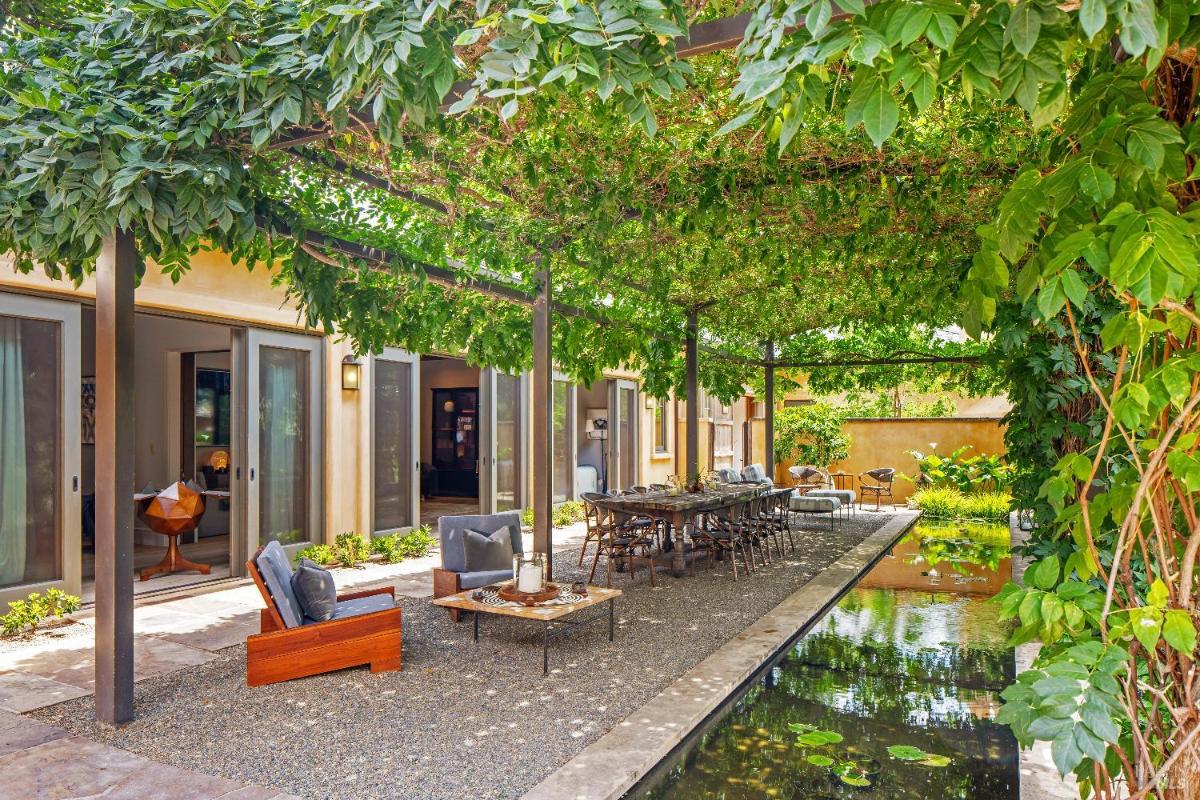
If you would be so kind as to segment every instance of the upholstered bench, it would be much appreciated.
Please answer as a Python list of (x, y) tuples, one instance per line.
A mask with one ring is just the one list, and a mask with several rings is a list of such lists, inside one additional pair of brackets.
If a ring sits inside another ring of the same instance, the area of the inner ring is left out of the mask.
[(831, 527), (837, 513), (841, 508), (841, 502), (837, 497), (827, 496), (813, 496), (811, 491), (806, 494), (793, 493), (789, 499), (789, 509), (793, 512), (808, 514), (829, 514)]
[(842, 510), (848, 513), (853, 513), (855, 506), (856, 498), (856, 494), (853, 490), (847, 489), (840, 489), (821, 488), (809, 490), (804, 496), (809, 497), (831, 497), (837, 499), (841, 506)]

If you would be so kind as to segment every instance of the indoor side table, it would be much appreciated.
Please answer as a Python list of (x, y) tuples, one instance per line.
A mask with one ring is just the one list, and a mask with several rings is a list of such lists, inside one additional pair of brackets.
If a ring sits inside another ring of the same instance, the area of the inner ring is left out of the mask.
[[(543, 629), (543, 675), (549, 674), (548, 653), (550, 640), (575, 628), (608, 618), (608, 641), (613, 641), (615, 623), (614, 618), (614, 600), (623, 594), (622, 590), (588, 585), (586, 595), (575, 601), (567, 603), (552, 602), (531, 606), (499, 602), (489, 599), (496, 586), (468, 590), (432, 600), (436, 605), (472, 613), (474, 629), (473, 634), (474, 641), (478, 644), (481, 615), (491, 614), (541, 622)], [(580, 613), (590, 608), (595, 608), (607, 603), (607, 615), (599, 608), (600, 613), (584, 615)], [(487, 592), (484, 600), (477, 600), (472, 597), (478, 591)]]

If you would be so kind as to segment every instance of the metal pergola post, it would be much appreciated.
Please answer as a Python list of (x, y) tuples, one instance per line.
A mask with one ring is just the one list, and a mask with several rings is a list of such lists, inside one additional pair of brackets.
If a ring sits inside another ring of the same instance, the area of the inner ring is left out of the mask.
[(97, 720), (114, 726), (134, 718), (133, 572), (134, 484), (134, 421), (130, 411), (134, 404), (134, 295), (137, 258), (133, 236), (126, 231), (118, 231), (104, 241), (96, 269), (96, 344), (95, 487), (96, 491), (95, 544), (95, 700)]
[(687, 400), (686, 405), (686, 471), (685, 480), (688, 484), (699, 477), (699, 410), (698, 406), (699, 394), (698, 367), (698, 313), (693, 309), (688, 312), (687, 317), (685, 339), (686, 387)]
[(553, 390), (552, 335), (552, 292), (550, 271), (546, 269), (539, 273), (541, 288), (532, 306), (533, 329), (532, 412), (532, 486), (534, 551), (545, 553), (548, 580), (553, 575), (552, 534), (553, 492)]
[(773, 364), (775, 355), (774, 341), (767, 341), (765, 347), (765, 466), (768, 476), (774, 479), (775, 473), (774, 423), (775, 409), (775, 368)]

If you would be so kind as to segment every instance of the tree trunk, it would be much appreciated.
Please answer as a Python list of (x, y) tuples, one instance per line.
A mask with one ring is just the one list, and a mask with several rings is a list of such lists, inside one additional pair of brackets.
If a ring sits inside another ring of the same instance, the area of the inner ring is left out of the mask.
[[(1200, 800), (1200, 736), (1197, 736), (1178, 757), (1168, 772), (1163, 793), (1164, 800)], [(1194, 720), (1191, 725), (1181, 726), (1176, 732), (1176, 741), (1184, 741), (1200, 722)]]

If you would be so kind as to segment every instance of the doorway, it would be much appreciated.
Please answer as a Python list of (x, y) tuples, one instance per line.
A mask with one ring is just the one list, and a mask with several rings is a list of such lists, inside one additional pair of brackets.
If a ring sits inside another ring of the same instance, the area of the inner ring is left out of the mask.
[(461, 359), (434, 355), (422, 355), (420, 359), (420, 522), (435, 528), (440, 515), (480, 514), (480, 475), (481, 471), (480, 436), (480, 370)]
[[(156, 493), (181, 480), (200, 495), (204, 510), (194, 530), (179, 536), (178, 546), (185, 559), (209, 566), (208, 575), (188, 570), (134, 580), (135, 595), (232, 577), (232, 499), (229, 467), (235, 450), (231, 326), (139, 312), (135, 314), (135, 384), (133, 416), (135, 422), (134, 487), (138, 497)], [(82, 514), (81, 560), (82, 596), (86, 602), (94, 598), (95, 554), (95, 439), (86, 421), (80, 438)], [(134, 574), (162, 562), (168, 550), (168, 537), (151, 530), (145, 515), (149, 499), (135, 501)], [(87, 306), (82, 309), (80, 344), (83, 397), (94, 397), (95, 311)]]

